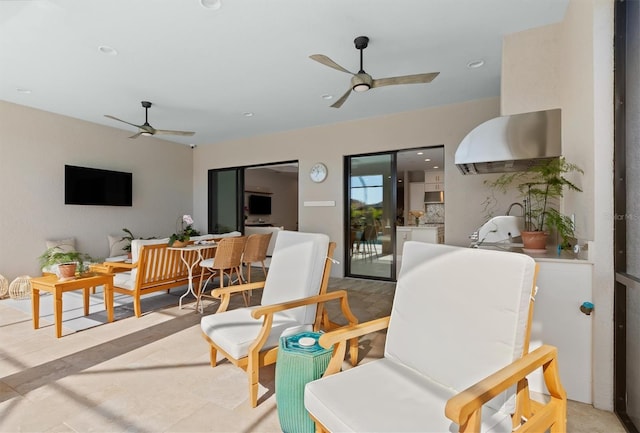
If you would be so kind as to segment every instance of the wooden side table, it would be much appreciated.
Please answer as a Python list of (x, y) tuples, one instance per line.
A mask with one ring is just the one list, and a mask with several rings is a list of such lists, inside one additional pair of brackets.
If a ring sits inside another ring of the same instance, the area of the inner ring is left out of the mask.
[(104, 297), (105, 307), (107, 311), (107, 318), (109, 322), (113, 321), (114, 310), (113, 303), (113, 274), (107, 273), (94, 273), (88, 276), (77, 277), (71, 280), (60, 281), (56, 275), (49, 275), (31, 279), (33, 325), (35, 330), (39, 328), (40, 290), (51, 293), (54, 297), (54, 318), (57, 338), (62, 337), (62, 293), (65, 292), (83, 289), (84, 300), (84, 315), (89, 315), (89, 289), (100, 285), (104, 285)]

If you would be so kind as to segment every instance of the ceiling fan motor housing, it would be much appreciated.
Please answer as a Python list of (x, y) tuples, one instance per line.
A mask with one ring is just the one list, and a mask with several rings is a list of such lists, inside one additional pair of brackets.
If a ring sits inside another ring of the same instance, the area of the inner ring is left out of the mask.
[(362, 92), (366, 91), (370, 89), (373, 81), (371, 76), (365, 73), (360, 73), (353, 75), (351, 80), (352, 90), (358, 92)]

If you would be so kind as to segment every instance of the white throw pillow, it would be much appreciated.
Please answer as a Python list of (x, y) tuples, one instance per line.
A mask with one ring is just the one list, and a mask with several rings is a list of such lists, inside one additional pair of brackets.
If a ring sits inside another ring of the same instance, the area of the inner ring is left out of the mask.
[(118, 256), (127, 255), (129, 252), (124, 249), (129, 243), (128, 239), (123, 239), (123, 236), (112, 235), (108, 235), (109, 248), (110, 252), (109, 257), (113, 257)]
[(75, 238), (71, 237), (71, 238), (55, 240), (46, 240), (46, 249), (55, 248), (61, 252), (69, 252), (76, 251)]

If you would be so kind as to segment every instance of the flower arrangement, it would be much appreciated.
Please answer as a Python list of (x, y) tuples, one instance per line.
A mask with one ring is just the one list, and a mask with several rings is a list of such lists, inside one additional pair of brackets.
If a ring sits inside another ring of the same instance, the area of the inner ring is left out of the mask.
[(415, 225), (417, 226), (419, 225), (419, 221), (422, 216), (424, 216), (425, 212), (421, 210), (411, 210), (410, 209), (409, 214), (415, 218)]
[(199, 231), (193, 228), (194, 221), (191, 215), (186, 214), (181, 217), (177, 219), (180, 226), (179, 230), (175, 233), (170, 236), (168, 245), (173, 247), (176, 242), (183, 244), (189, 241), (191, 236), (196, 236), (200, 235)]

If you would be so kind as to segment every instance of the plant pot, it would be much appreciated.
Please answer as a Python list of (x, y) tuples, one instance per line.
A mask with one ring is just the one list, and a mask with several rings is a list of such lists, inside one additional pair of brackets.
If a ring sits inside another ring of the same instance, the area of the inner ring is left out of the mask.
[(77, 265), (74, 261), (70, 263), (63, 263), (58, 265), (58, 269), (57, 273), (59, 279), (70, 279), (74, 277), (76, 272)]
[(539, 231), (522, 231), (521, 235), (523, 243), (523, 248), (526, 250), (535, 250), (542, 251), (546, 249), (547, 241), (549, 234), (545, 232)]
[(184, 247), (188, 245), (188, 241), (182, 241), (176, 240), (176, 242), (175, 240), (171, 246), (176, 248), (180, 248)]

